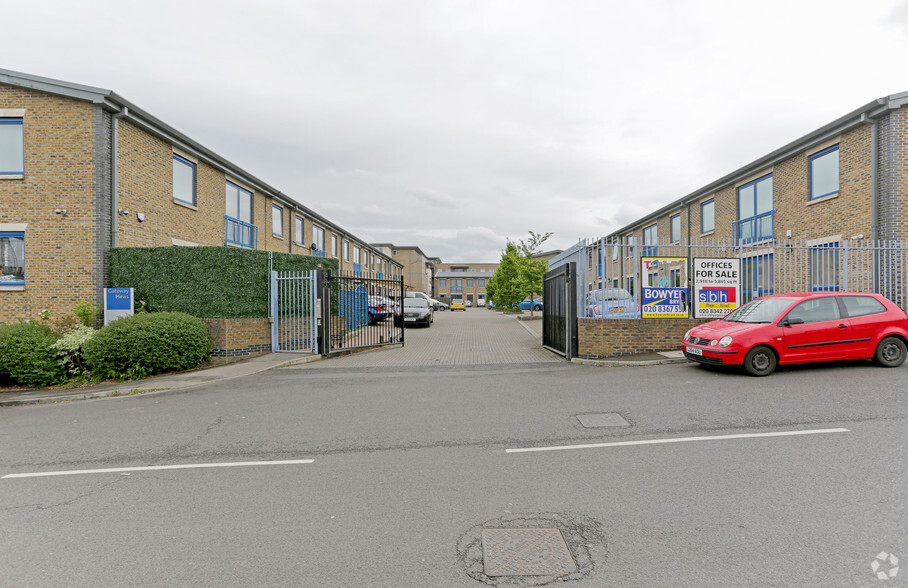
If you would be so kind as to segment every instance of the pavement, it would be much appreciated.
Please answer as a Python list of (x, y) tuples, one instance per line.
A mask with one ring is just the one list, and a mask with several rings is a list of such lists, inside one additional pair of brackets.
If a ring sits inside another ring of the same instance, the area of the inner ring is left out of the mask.
[[(123, 382), (111, 382), (86, 386), (0, 391), (0, 406), (26, 405), (123, 396), (148, 393), (176, 393), (216, 382), (234, 379), (281, 367), (301, 367), (338, 368), (382, 366), (522, 364), (563, 361), (561, 357), (541, 348), (542, 324), (541, 313), (514, 315), (476, 309), (463, 314), (446, 312), (436, 314), (435, 324), (429, 329), (407, 329), (404, 346), (388, 346), (330, 358), (300, 353), (272, 353), (227, 364), (216, 365), (185, 372), (161, 375), (143, 379)], [(644, 366), (686, 362), (681, 351), (671, 351), (598, 359), (573, 358), (572, 363), (604, 367)]]

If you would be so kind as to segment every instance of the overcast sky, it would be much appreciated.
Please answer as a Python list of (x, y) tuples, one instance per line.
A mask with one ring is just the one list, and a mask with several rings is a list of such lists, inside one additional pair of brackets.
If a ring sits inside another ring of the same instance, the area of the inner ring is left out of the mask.
[(892, 0), (716, 2), (568, 0), (357, 0), (117, 2), (93, 8), (78, 1), (3, 2), (4, 31), (0, 41), (0, 67), (112, 90), (367, 241), (414, 245), (446, 262), (497, 262), (507, 239), (525, 239), (529, 230), (555, 233), (543, 247), (565, 249), (581, 238), (602, 236), (879, 97), (908, 90), (908, 3)]

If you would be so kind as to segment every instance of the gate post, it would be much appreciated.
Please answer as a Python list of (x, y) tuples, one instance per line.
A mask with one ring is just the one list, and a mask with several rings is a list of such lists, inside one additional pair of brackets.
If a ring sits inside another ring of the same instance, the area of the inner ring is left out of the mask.
[(277, 319), (278, 309), (277, 272), (272, 270), (270, 273), (270, 289), (269, 320), (271, 327), (271, 347), (272, 353), (279, 351), (278, 334), (278, 323)]
[(325, 271), (320, 266), (316, 271), (316, 285), (315, 287), (320, 305), (320, 313), (318, 317), (318, 349), (323, 357), (327, 357), (330, 351), (331, 326), (330, 321), (330, 269), (327, 270), (327, 280), (325, 275)]

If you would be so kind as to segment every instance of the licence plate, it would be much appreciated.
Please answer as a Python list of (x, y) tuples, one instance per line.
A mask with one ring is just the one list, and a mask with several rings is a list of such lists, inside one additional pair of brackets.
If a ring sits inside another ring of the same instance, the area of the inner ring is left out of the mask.
[(408, 322), (413, 322), (417, 321), (417, 318), (405, 318), (404, 320)]
[(702, 350), (698, 348), (688, 347), (687, 348), (687, 352), (692, 355), (695, 355), (702, 356)]
[(625, 312), (626, 309), (623, 307), (613, 307), (611, 310), (611, 312)]

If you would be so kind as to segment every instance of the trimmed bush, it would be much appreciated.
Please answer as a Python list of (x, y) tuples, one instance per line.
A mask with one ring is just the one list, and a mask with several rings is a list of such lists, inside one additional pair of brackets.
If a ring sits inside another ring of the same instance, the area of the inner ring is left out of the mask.
[(82, 352), (85, 361), (93, 376), (105, 379), (135, 379), (169, 371), (182, 371), (197, 367), (208, 358), (211, 343), (206, 323), (185, 313), (173, 312), (139, 314), (114, 321), (101, 329), (84, 344)]
[(57, 337), (48, 325), (31, 322), (23, 322), (9, 325), (0, 325), (0, 380), (6, 380), (18, 385), (30, 387), (44, 387), (62, 383), (66, 376), (65, 368), (58, 362), (55, 351), (50, 348), (57, 341)]

